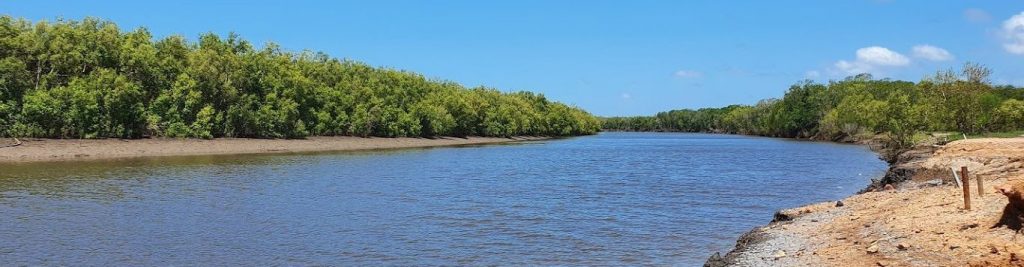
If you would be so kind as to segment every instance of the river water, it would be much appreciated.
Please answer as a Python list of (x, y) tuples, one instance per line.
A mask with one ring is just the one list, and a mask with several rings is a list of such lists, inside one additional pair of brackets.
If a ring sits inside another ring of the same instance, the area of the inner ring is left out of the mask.
[(700, 265), (712, 252), (729, 250), (740, 233), (770, 221), (775, 210), (813, 202), (840, 199), (866, 186), (871, 178), (882, 175), (887, 165), (862, 146), (741, 136), (673, 133), (603, 133), (595, 136), (502, 145), (339, 153), (181, 157), (104, 161), (0, 165), (0, 261), (5, 265), (207, 265), (403, 265)]

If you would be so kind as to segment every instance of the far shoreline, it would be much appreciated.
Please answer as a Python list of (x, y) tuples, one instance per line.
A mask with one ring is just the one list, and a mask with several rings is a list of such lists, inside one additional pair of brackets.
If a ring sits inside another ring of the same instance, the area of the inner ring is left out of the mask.
[(0, 143), (0, 164), (67, 161), (76, 161), (187, 156), (300, 153), (323, 152), (333, 152), (419, 148), (493, 144), (527, 141), (547, 140), (552, 138), (541, 136), (491, 137), (445, 137), (423, 138), (399, 137), (395, 138), (338, 136), (316, 136), (303, 139), (260, 139), (238, 138), (194, 139), (156, 138), (132, 139), (20, 139), (20, 146), (7, 146), (15, 143), (14, 139), (8, 138)]

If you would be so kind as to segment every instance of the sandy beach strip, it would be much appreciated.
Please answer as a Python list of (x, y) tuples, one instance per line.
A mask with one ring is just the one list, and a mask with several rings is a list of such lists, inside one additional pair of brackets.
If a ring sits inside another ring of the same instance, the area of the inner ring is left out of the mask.
[(268, 139), (222, 138), (209, 140), (195, 139), (174, 139), (164, 138), (124, 140), (118, 139), (20, 139), (21, 145), (9, 146), (16, 143), (14, 139), (4, 138), (0, 143), (0, 163), (24, 163), (29, 162), (116, 159), (168, 156), (250, 154), (346, 151), (410, 148), (488, 144), (549, 139), (545, 137), (517, 137), (509, 138), (487, 137), (440, 137), (431, 139), (425, 138), (386, 138), (372, 137), (368, 138), (343, 136), (331, 137), (320, 136), (303, 139)]

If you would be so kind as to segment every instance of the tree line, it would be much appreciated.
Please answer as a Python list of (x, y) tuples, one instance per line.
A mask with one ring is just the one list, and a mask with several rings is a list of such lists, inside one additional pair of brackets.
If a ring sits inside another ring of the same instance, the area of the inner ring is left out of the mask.
[(144, 27), (124, 32), (113, 22), (97, 19), (42, 21), (36, 23), (3, 15), (0, 19), (0, 136), (58, 138), (138, 138), (150, 136), (202, 138), (228, 137), (297, 138), (312, 135), (341, 135), (395, 137), (540, 135), (561, 136), (593, 134), (602, 127), (598, 119), (582, 109), (549, 100), (542, 95), (529, 92), (506, 93), (487, 87), (467, 88), (454, 82), (430, 79), (412, 72), (374, 67), (355, 61), (333, 58), (322, 52), (288, 52), (272, 42), (259, 49), (234, 34), (223, 36), (210, 33), (202, 34), (195, 43), (177, 35), (156, 40)]
[(686, 109), (661, 112), (653, 116), (603, 118), (603, 128), (608, 130), (706, 132), (725, 133), (829, 140), (858, 139), (881, 135), (887, 137), (895, 147), (906, 147), (914, 144), (915, 134), (922, 132), (955, 131), (971, 134), (984, 132), (1024, 130), (1024, 89), (1011, 86), (994, 86), (987, 80), (992, 71), (978, 64), (968, 63), (959, 71), (941, 71), (916, 83), (886, 79), (875, 79), (869, 74), (861, 74), (825, 84), (806, 81), (791, 86), (781, 99), (765, 99), (754, 105), (734, 105), (718, 108)]

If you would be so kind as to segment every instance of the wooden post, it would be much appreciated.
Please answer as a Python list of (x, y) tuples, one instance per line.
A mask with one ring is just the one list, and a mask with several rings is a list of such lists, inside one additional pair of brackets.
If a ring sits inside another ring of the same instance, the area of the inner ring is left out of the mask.
[(979, 175), (976, 176), (977, 184), (978, 197), (981, 198), (983, 194), (983, 188), (984, 188), (983, 184), (983, 180), (981, 176)]
[(969, 184), (968, 171), (966, 166), (962, 166), (964, 167), (961, 167), (961, 177), (963, 188), (964, 205), (966, 210), (971, 210), (970, 195)]

